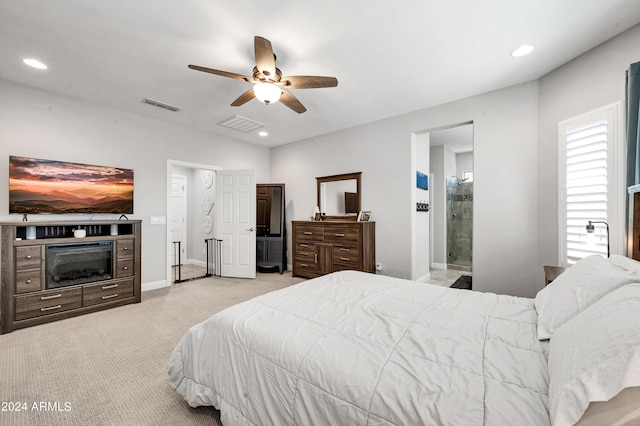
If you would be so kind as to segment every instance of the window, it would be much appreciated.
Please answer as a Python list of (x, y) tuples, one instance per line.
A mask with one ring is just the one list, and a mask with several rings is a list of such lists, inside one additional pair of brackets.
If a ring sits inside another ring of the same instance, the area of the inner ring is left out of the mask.
[[(560, 264), (568, 267), (584, 257), (595, 254), (607, 255), (607, 250), (609, 245), (611, 253), (623, 254), (625, 189), (623, 184), (624, 170), (623, 151), (620, 147), (621, 141), (620, 103), (612, 105), (559, 123), (559, 182), (560, 212), (559, 216)], [(586, 227), (589, 221), (606, 222), (609, 227), (609, 234), (604, 223), (594, 223), (595, 230), (594, 234), (587, 234)]]

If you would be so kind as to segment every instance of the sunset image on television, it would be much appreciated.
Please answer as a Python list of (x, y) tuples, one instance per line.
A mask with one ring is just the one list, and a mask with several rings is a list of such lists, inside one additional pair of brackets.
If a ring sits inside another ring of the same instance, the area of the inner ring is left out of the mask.
[(11, 156), (9, 162), (9, 213), (104, 213), (129, 214), (133, 213), (133, 170), (39, 159)]

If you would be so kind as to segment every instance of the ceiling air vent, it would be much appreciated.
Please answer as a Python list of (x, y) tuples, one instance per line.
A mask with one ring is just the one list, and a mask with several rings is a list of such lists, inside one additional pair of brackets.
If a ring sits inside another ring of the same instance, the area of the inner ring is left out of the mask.
[(218, 123), (218, 125), (242, 132), (247, 133), (258, 129), (265, 126), (265, 124), (244, 117), (237, 115), (233, 116), (223, 121)]
[(181, 110), (181, 108), (165, 103), (155, 100), (148, 98), (144, 98), (143, 101), (144, 103), (168, 110), (174, 112)]

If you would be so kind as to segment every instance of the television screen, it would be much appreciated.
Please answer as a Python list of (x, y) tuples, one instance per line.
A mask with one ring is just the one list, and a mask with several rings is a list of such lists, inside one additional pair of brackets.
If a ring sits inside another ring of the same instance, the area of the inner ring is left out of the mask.
[(14, 156), (9, 157), (9, 213), (31, 214), (38, 213), (104, 213), (133, 214), (133, 170), (117, 168)]
[(350, 214), (359, 213), (358, 200), (358, 193), (349, 192), (345, 192), (345, 212), (346, 214)]

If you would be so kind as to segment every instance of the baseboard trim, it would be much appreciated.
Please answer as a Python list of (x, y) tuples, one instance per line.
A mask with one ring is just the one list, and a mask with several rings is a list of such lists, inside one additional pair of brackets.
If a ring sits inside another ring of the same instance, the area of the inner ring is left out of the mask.
[(426, 282), (430, 280), (432, 274), (428, 273), (418, 278), (414, 281), (421, 282)]
[(431, 268), (434, 269), (439, 269), (443, 270), (447, 269), (447, 264), (439, 263), (432, 263)]
[(147, 283), (142, 283), (141, 288), (142, 292), (163, 288), (171, 286), (167, 284), (166, 280), (158, 280), (160, 281), (156, 281)]

